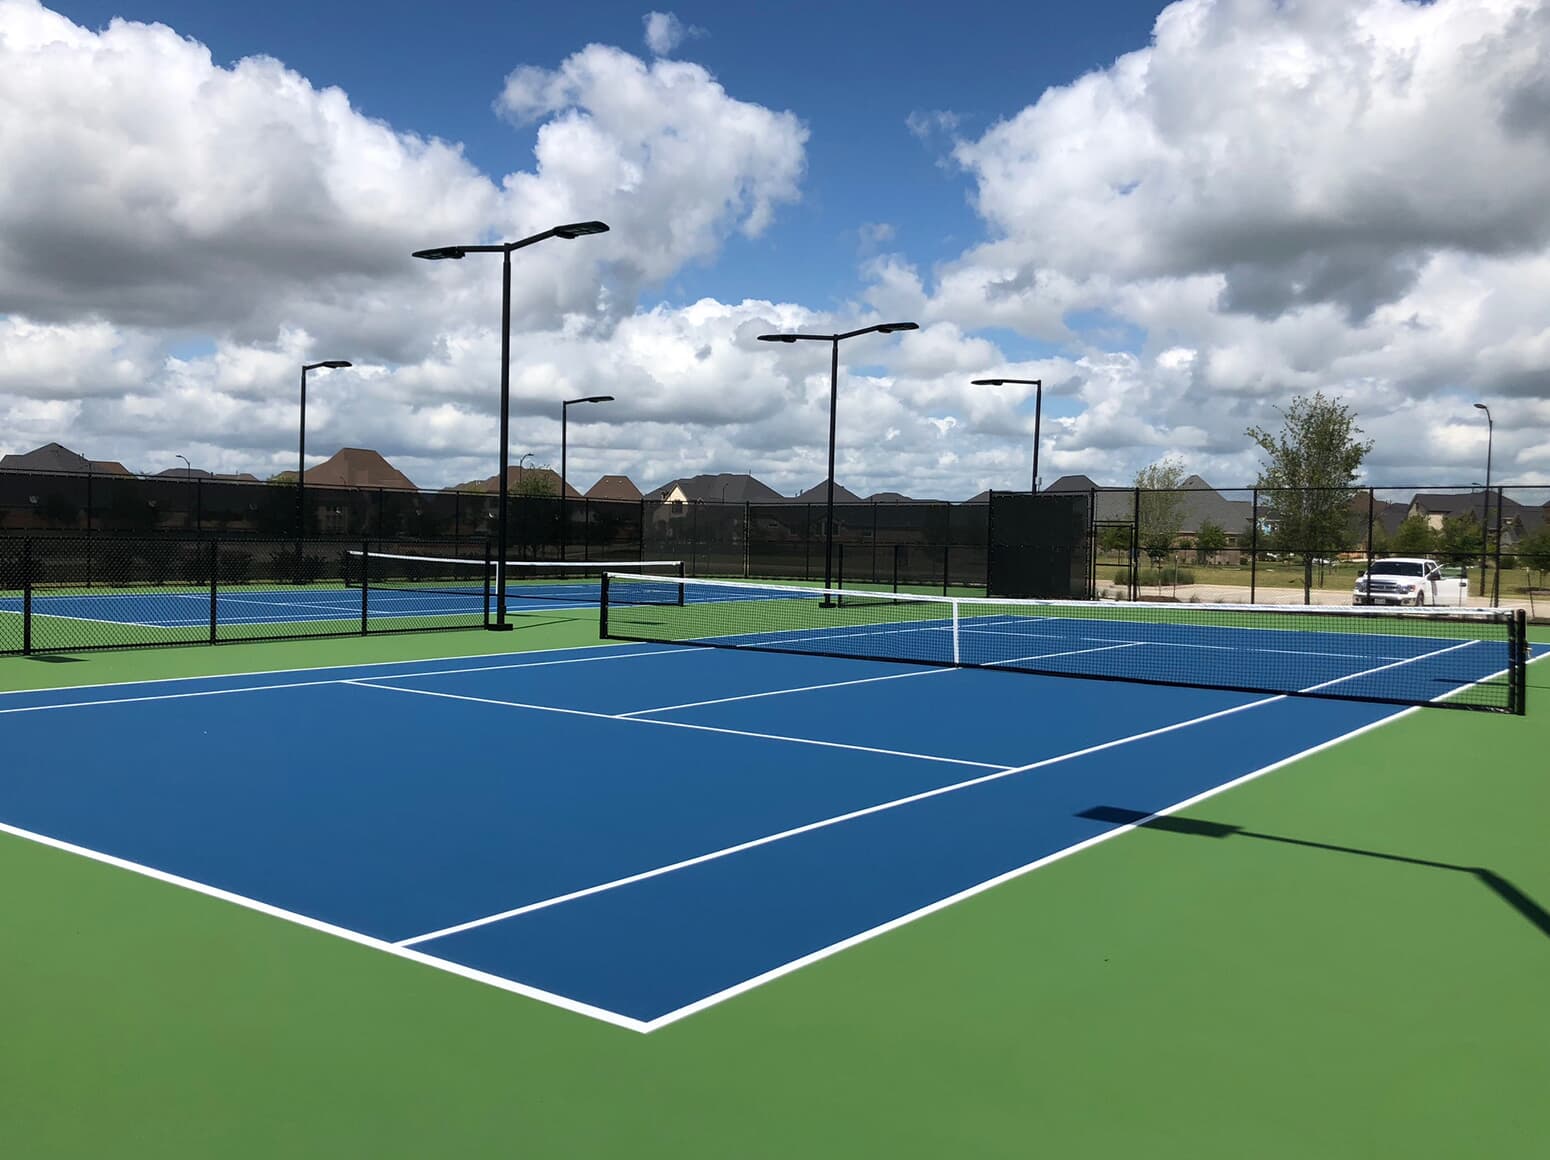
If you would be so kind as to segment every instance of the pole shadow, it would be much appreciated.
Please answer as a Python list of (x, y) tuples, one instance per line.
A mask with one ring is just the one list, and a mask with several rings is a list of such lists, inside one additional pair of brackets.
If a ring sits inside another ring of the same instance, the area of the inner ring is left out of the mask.
[(1550, 939), (1550, 912), (1510, 881), (1489, 868), (1455, 864), (1249, 830), (1234, 825), (1171, 815), (1159, 815), (1116, 806), (1095, 806), (1079, 812), (1076, 816), (1113, 825), (1126, 825), (1189, 836), (1219, 839), (1239, 837), (1471, 875), (1546, 937)]

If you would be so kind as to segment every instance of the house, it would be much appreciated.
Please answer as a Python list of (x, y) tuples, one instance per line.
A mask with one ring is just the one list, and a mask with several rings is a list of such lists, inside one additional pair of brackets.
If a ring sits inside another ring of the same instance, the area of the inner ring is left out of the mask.
[(625, 475), (603, 475), (584, 495), (588, 499), (636, 502), (642, 499), (642, 491)]
[[(1466, 492), (1416, 492), (1409, 503), (1407, 515), (1423, 517), (1433, 530), (1440, 530), (1447, 519), (1472, 518), (1478, 522), (1485, 520), (1487, 497), (1483, 489)], [(1504, 494), (1500, 498), (1499, 510), (1495, 492), (1489, 496), (1490, 510), (1489, 521), (1492, 527), (1500, 526), (1502, 547), (1510, 547), (1543, 527), (1550, 514), (1550, 504), (1540, 508), (1522, 504)]]
[(895, 492), (878, 492), (866, 497), (866, 502), (873, 503), (910, 503), (919, 502), (901, 493)]
[(692, 476), (673, 480), (646, 493), (644, 498), (657, 502), (680, 503), (699, 501), (738, 503), (786, 502), (786, 498), (772, 488), (746, 473), (719, 473)]
[[(558, 497), (561, 492), (561, 482), (559, 474), (549, 467), (535, 467), (507, 466), (507, 486), (509, 495), (532, 495)], [(499, 491), (499, 473), (483, 479), (459, 484), (446, 490), (464, 492), (494, 493)], [(564, 489), (566, 497), (572, 499), (582, 499), (581, 493), (567, 481)]]
[[(793, 501), (801, 503), (828, 503), (828, 481), (824, 480), (796, 495)], [(834, 502), (838, 504), (863, 503), (862, 498), (835, 481), (834, 488)]]
[(1066, 493), (1077, 492), (1092, 494), (1093, 500), (1093, 521), (1102, 524), (1131, 524), (1134, 519), (1134, 488), (1100, 485), (1084, 474), (1061, 476), (1042, 490), (1046, 492)]
[(394, 467), (376, 450), (358, 448), (342, 448), (323, 463), (307, 469), (303, 477), (308, 485), (361, 488), (387, 488), (415, 490), (415, 486), (404, 474)]
[(51, 473), (129, 475), (133, 474), (121, 463), (107, 460), (92, 461), (54, 441), (28, 452), (0, 456), (0, 470)]

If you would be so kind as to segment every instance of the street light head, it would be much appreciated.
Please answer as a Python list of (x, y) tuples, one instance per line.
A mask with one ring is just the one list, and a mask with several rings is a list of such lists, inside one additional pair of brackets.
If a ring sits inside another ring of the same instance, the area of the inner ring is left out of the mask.
[(880, 333), (892, 333), (904, 331), (910, 331), (919, 329), (918, 324), (910, 322), (881, 324), (875, 329)]
[(1489, 409), (1487, 405), (1482, 403), (1477, 403), (1473, 404), (1475, 408), (1485, 411), (1489, 414)]
[(350, 368), (354, 365), (348, 360), (327, 360), (317, 365), (325, 368), (336, 369)]
[(600, 403), (614, 401), (614, 397), (610, 395), (600, 395), (564, 400), (562, 406), (565, 407), (576, 404), (593, 403)]
[(466, 248), (459, 246), (450, 246), (416, 251), (412, 253), (412, 257), (429, 260), (463, 259), (466, 255)]
[(599, 221), (587, 221), (559, 226), (554, 228), (552, 232), (555, 236), (566, 239), (574, 239), (579, 237), (608, 232), (610, 228), (606, 223)]
[(796, 339), (796, 335), (782, 334), (766, 334), (758, 336), (758, 341), (791, 343), (795, 343)]
[(1006, 380), (1002, 379), (979, 379), (971, 381), (971, 385), (977, 385), (1000, 386), (1005, 385)]

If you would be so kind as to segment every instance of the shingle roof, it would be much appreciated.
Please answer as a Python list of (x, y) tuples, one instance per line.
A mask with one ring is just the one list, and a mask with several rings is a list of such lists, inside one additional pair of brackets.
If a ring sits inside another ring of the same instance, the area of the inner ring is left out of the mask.
[[(794, 497), (794, 502), (809, 503), (827, 503), (827, 480), (823, 480)], [(834, 503), (857, 503), (864, 502), (862, 498), (836, 481), (834, 487)]]
[(676, 488), (690, 501), (758, 502), (779, 502), (786, 498), (772, 488), (747, 473), (718, 473), (679, 478), (647, 491), (645, 499), (662, 500)]
[(342, 448), (322, 464), (307, 469), (304, 476), (306, 483), (327, 486), (402, 488), (412, 490), (416, 487), (404, 474), (394, 467), (376, 450), (358, 448)]
[(640, 490), (626, 475), (603, 475), (584, 494), (590, 499), (625, 500), (634, 501), (643, 498)]

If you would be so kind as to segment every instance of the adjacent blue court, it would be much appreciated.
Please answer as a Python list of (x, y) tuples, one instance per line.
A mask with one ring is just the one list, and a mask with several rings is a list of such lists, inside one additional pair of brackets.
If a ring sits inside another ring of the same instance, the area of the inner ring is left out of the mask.
[(1392, 716), (1390, 707), (817, 657), (669, 647), (603, 646), (575, 650), (0, 695), (8, 758), (0, 783), (0, 822), (6, 830), (100, 856), (627, 1027), (647, 1031), (1123, 828), (1082, 815), (1097, 806), (1159, 812)]

